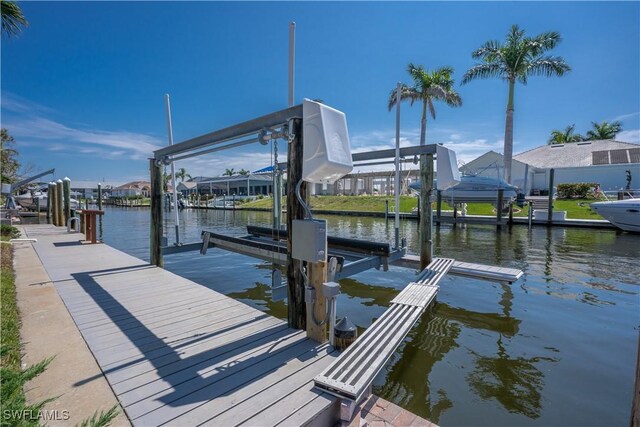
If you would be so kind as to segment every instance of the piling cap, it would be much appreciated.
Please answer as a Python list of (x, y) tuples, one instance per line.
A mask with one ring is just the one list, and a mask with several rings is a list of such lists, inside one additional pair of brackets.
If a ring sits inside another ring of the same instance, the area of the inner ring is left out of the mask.
[(356, 333), (356, 327), (345, 315), (341, 321), (337, 323), (334, 329), (335, 336), (338, 338), (350, 338), (355, 337)]

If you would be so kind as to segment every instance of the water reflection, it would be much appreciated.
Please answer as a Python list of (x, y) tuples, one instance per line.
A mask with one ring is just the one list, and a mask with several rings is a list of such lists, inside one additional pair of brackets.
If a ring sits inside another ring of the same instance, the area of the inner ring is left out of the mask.
[[(432, 386), (429, 378), (435, 364), (443, 360), (447, 353), (458, 346), (456, 341), (461, 331), (460, 325), (441, 314), (443, 304), (437, 302), (435, 307), (425, 314), (409, 334), (407, 339), (401, 349), (394, 354), (385, 371), (383, 376), (379, 376), (374, 385), (374, 392), (419, 415), (437, 423), (442, 413), (453, 407), (453, 401), (448, 397), (446, 389), (438, 388), (432, 391)], [(406, 374), (411, 371), (411, 375)]]
[(254, 287), (238, 292), (232, 292), (227, 294), (229, 297), (243, 301), (275, 317), (287, 320), (287, 304), (283, 301), (273, 301), (271, 298), (271, 286), (260, 282), (255, 282)]
[(519, 357), (513, 358), (509, 356), (502, 341), (501, 334), (496, 343), (498, 349), (495, 356), (483, 356), (470, 349), (470, 351), (476, 358), (474, 370), (467, 376), (467, 381), (477, 395), (483, 399), (496, 399), (507, 411), (518, 413), (534, 419), (539, 417), (542, 409), (542, 390), (545, 384), (544, 379), (544, 373), (534, 365), (543, 362), (558, 362), (558, 359), (547, 357), (535, 357), (529, 358)]
[[(494, 425), (620, 425), (628, 422), (628, 404), (633, 386), (640, 292), (640, 237), (611, 230), (513, 227), (497, 232), (494, 226), (435, 227), (435, 254), (464, 261), (524, 269), (526, 275), (515, 285), (499, 285), (471, 279), (445, 278), (435, 307), (424, 315), (375, 382), (375, 392), (426, 418), (447, 425), (478, 424), (479, 416)], [(206, 255), (182, 254), (165, 258), (167, 269), (281, 318), (287, 316), (285, 303), (270, 301), (270, 266), (247, 257), (212, 248)], [(338, 316), (348, 315), (361, 329), (367, 327), (385, 311), (398, 291), (416, 276), (410, 271), (392, 267), (388, 273), (372, 270), (341, 281), (343, 295), (338, 298)], [(108, 208), (105, 218), (105, 242), (148, 261), (149, 211), (144, 209)], [(184, 241), (198, 241), (202, 228), (233, 235), (246, 234), (246, 224), (270, 226), (269, 212), (182, 211), (180, 231)], [(386, 242), (393, 241), (393, 223), (373, 218), (326, 216), (330, 235)], [(401, 236), (407, 239), (409, 251), (417, 253), (417, 222), (401, 221)], [(171, 243), (173, 227), (169, 218), (166, 229)]]

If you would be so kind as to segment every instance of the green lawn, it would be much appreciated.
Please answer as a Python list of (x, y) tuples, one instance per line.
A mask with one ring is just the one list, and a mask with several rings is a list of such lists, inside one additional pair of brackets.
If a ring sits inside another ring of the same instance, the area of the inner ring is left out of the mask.
[[(311, 209), (324, 210), (352, 211), (369, 212), (385, 212), (385, 201), (389, 201), (389, 211), (393, 213), (395, 204), (394, 197), (390, 196), (311, 196), (310, 201)], [(417, 207), (417, 198), (403, 195), (400, 199), (400, 212), (410, 212)], [(245, 207), (271, 209), (272, 207), (272, 198), (265, 198), (240, 205), (241, 209)], [(283, 197), (282, 206), (286, 206), (286, 197)]]
[[(310, 202), (311, 208), (319, 210), (351, 211), (368, 212), (385, 212), (385, 200), (389, 200), (389, 211), (393, 212), (395, 204), (392, 196), (312, 196)], [(554, 201), (554, 211), (562, 210), (567, 211), (567, 217), (571, 219), (603, 219), (589, 208), (590, 204), (596, 201), (591, 199), (559, 199)], [(495, 207), (489, 203), (469, 203), (467, 207), (467, 215), (495, 215)], [(402, 196), (400, 200), (400, 211), (410, 213), (417, 205), (417, 197)], [(265, 198), (243, 204), (238, 207), (272, 209), (272, 198)], [(521, 209), (514, 205), (514, 217), (528, 217), (528, 205)], [(443, 211), (453, 209), (443, 201), (442, 206)], [(281, 204), (286, 207), (286, 196)], [(436, 209), (435, 202), (432, 208)]]

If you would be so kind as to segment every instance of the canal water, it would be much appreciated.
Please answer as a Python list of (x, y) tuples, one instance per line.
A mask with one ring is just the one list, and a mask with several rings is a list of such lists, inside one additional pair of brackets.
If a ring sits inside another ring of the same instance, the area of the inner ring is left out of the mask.
[[(640, 236), (610, 230), (537, 227), (530, 231), (521, 225), (497, 233), (494, 226), (441, 226), (435, 233), (435, 255), (464, 261), (523, 269), (526, 275), (512, 286), (451, 276), (444, 279), (435, 305), (426, 313), (374, 382), (375, 393), (442, 426), (625, 426), (629, 425), (640, 320)], [(196, 252), (164, 257), (166, 269), (279, 317), (286, 318), (286, 303), (270, 301), (270, 266), (255, 259), (211, 248), (205, 257)], [(410, 270), (392, 267), (388, 272), (372, 270), (341, 281), (342, 293), (338, 300), (338, 317), (346, 315), (361, 328), (366, 328), (386, 310), (394, 296), (415, 276)], [(104, 219), (104, 241), (129, 254), (149, 260), (149, 209), (108, 207)], [(195, 242), (203, 229), (231, 235), (246, 235), (246, 225), (270, 226), (270, 213), (262, 212), (187, 210), (180, 213), (182, 242)], [(390, 243), (394, 237), (393, 222), (369, 217), (327, 216), (329, 234)], [(407, 238), (409, 251), (417, 252), (417, 222), (401, 222), (401, 236)], [(170, 243), (175, 240), (173, 222), (164, 224)]]

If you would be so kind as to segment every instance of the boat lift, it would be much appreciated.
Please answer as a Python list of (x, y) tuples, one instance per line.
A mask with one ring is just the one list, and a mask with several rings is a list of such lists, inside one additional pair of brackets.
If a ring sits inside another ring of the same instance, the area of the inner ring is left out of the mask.
[[(325, 131), (323, 122), (314, 122), (312, 126), (304, 122), (304, 105), (311, 103), (314, 108), (330, 108), (316, 102), (305, 100), (305, 104), (295, 106), (156, 150), (150, 162), (152, 187), (151, 200), (152, 231), (151, 236), (151, 263), (163, 266), (162, 256), (167, 254), (200, 250), (203, 254), (212, 246), (261, 259), (274, 264), (272, 285), (275, 299), (288, 297), (290, 310), (292, 305), (308, 303), (298, 289), (307, 281), (305, 273), (299, 273), (303, 265), (301, 260), (292, 256), (293, 238), (285, 228), (270, 228), (249, 227), (245, 236), (235, 237), (202, 230), (200, 242), (162, 246), (162, 212), (161, 207), (162, 190), (160, 168), (175, 161), (255, 143), (266, 145), (272, 140), (283, 139), (288, 143), (287, 167), (289, 192), (287, 228), (291, 226), (293, 220), (311, 217), (309, 208), (293, 196), (296, 182), (301, 182), (304, 175), (303, 166), (309, 164), (302, 152), (303, 129), (311, 128), (312, 132)], [(352, 239), (328, 237), (326, 243), (327, 273), (321, 273), (320, 284), (351, 276), (373, 268), (387, 270), (390, 265), (420, 269), (420, 259), (406, 253), (406, 239), (396, 239), (396, 245)], [(456, 167), (455, 156), (451, 156), (449, 150), (437, 144), (416, 146), (350, 154), (350, 162), (362, 165), (369, 163), (398, 163), (400, 158), (409, 158), (428, 155), (437, 155), (439, 173)], [(522, 271), (454, 261), (447, 273), (507, 283), (512, 283), (522, 276)], [(277, 265), (287, 266), (287, 280), (281, 280)], [(294, 314), (290, 311), (290, 324), (297, 324), (291, 318)], [(446, 182), (445, 174), (437, 181)], [(321, 113), (313, 117), (322, 117)]]
[(13, 210), (17, 209), (17, 205), (14, 198), (13, 193), (15, 190), (37, 179), (47, 175), (55, 173), (55, 168), (51, 169), (23, 179), (13, 184), (2, 184), (2, 194), (7, 196), (6, 201), (5, 208), (9, 210)]

